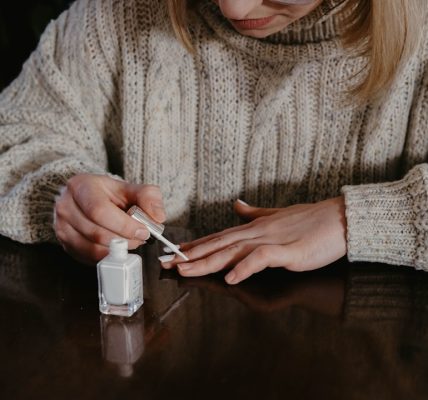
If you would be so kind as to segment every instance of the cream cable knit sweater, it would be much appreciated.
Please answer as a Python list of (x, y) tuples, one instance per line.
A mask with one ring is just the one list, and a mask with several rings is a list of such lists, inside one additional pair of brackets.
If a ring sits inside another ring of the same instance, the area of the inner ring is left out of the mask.
[(210, 0), (203, 0), (191, 26), (198, 55), (188, 54), (175, 40), (162, 2), (155, 0), (79, 0), (46, 30), (37, 49), (26, 63), (21, 74), (0, 96), (0, 233), (21, 242), (54, 241), (52, 222), (53, 201), (59, 187), (70, 177), (81, 172), (119, 174), (129, 181), (159, 184), (164, 195), (170, 223), (203, 227), (212, 231), (237, 223), (230, 206), (238, 196), (255, 205), (282, 207), (298, 202), (311, 202), (345, 194), (348, 229), (348, 256), (350, 260), (365, 260), (407, 265), (428, 270), (428, 117), (428, 35), (398, 77), (389, 95), (380, 105), (368, 104), (364, 107), (346, 106), (340, 96), (364, 60), (347, 58), (339, 44), (337, 30), (340, 14), (327, 10), (332, 0), (285, 31), (266, 40), (258, 40), (238, 35), (222, 17)]

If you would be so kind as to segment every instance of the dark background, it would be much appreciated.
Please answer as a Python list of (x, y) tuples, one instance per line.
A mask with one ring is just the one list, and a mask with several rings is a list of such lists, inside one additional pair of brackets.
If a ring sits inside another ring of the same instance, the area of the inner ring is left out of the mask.
[(5, 87), (18, 75), (21, 70), (22, 65), (36, 47), (41, 34), (50, 20), (54, 19), (73, 2), (70, 0), (11, 0), (0, 1), (0, 91)]

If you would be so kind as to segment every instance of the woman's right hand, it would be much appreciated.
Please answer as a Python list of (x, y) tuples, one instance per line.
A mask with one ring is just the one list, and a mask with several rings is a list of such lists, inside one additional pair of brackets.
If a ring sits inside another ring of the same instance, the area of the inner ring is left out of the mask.
[(133, 205), (137, 205), (141, 208), (156, 221), (162, 223), (166, 219), (161, 192), (159, 186), (136, 184), (132, 184), (106, 176), (87, 174), (80, 174), (69, 179), (56, 199), (54, 214), (54, 227), (56, 236), (65, 250), (76, 259), (86, 264), (94, 264), (107, 255), (110, 241), (117, 236), (128, 239), (130, 249), (134, 249), (146, 242), (150, 235), (144, 225), (135, 220), (126, 213), (127, 209)]

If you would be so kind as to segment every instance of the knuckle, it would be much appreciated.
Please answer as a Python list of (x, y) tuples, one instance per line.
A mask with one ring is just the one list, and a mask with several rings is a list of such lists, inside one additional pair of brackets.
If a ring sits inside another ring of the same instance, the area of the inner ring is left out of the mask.
[(68, 208), (66, 203), (64, 199), (63, 198), (59, 198), (56, 202), (54, 207), (55, 213), (57, 218), (66, 218), (68, 213)]
[(296, 272), (300, 272), (304, 271), (301, 264), (295, 261), (291, 261), (287, 263), (286, 267), (283, 267), (286, 269), (290, 271)]
[(223, 236), (219, 236), (210, 240), (209, 243), (213, 245), (215, 249), (221, 248), (226, 241), (224, 237)]
[(294, 244), (284, 248), (284, 256), (282, 257), (284, 261), (281, 266), (288, 270), (295, 272), (299, 272), (304, 271), (303, 265), (304, 267), (305, 250), (305, 246), (302, 247), (298, 245)]
[(207, 272), (213, 272), (217, 271), (220, 267), (220, 265), (216, 256), (214, 255), (210, 255), (210, 256), (203, 260), (203, 264), (204, 268)]
[(143, 226), (136, 226), (132, 224), (128, 224), (127, 222), (123, 222), (118, 224), (118, 229), (117, 231), (120, 236), (127, 239), (135, 239), (135, 235), (137, 230), (147, 230), (147, 236), (149, 236), (150, 238), (148, 230)]
[(59, 231), (60, 231), (63, 224), (63, 221), (57, 217), (55, 219), (54, 217), (53, 225), (53, 229), (54, 227), (55, 234)]
[(95, 243), (99, 243), (102, 244), (106, 243), (106, 245), (109, 241), (107, 237), (102, 230), (98, 227), (94, 227), (91, 231), (89, 237), (90, 235), (90, 240)]
[(234, 245), (231, 245), (225, 248), (224, 251), (227, 253), (231, 252), (233, 253), (237, 251), (238, 250), (240, 250), (241, 246), (237, 244), (232, 244)]
[(271, 250), (269, 246), (264, 245), (257, 248), (256, 253), (257, 257), (259, 257), (265, 260), (266, 259), (268, 259), (271, 255)]
[(209, 260), (210, 258), (212, 262), (212, 256), (207, 257), (209, 258), (204, 258), (197, 261), (194, 265), (196, 268), (201, 269), (206, 271), (210, 266), (210, 262)]
[(246, 240), (239, 243), (239, 249), (237, 250), (241, 251), (242, 250), (245, 254), (249, 254), (255, 249), (257, 245), (251, 240)]
[(201, 256), (201, 252), (199, 246), (196, 246), (184, 251), (184, 254), (190, 259), (195, 259), (200, 257)]
[(305, 256), (305, 255), (300, 253), (296, 253), (300, 255), (298, 256), (295, 255), (297, 254), (293, 254), (293, 256), (289, 261), (287, 264), (287, 269), (288, 269), (295, 272), (300, 272), (304, 271), (304, 267), (305, 261), (304, 262)]
[(105, 213), (104, 209), (103, 204), (98, 201), (94, 201), (94, 202), (89, 201), (84, 208), (85, 213), (91, 220), (96, 221), (102, 220), (102, 218)]
[(99, 183), (103, 177), (98, 175), (90, 174), (80, 174), (74, 176), (67, 181), (66, 186), (67, 190), (70, 192), (73, 197), (78, 198), (82, 198), (88, 195), (92, 190), (93, 192), (94, 187), (99, 187)]
[(67, 189), (73, 192), (79, 187), (82, 181), (86, 178), (87, 174), (79, 174), (70, 178), (66, 183), (66, 185)]
[(183, 254), (184, 254), (190, 259), (196, 258), (195, 257), (195, 248), (190, 248), (192, 249), (189, 249), (183, 252)]
[(291, 271), (298, 271), (298, 268), (299, 264), (297, 260), (293, 257), (286, 263), (284, 263), (284, 268)]
[(66, 241), (66, 234), (64, 230), (62, 229), (58, 229), (58, 227), (55, 231), (56, 236), (59, 241), (64, 242)]
[(149, 196), (159, 198), (161, 193), (160, 188), (159, 186), (155, 185), (142, 185), (141, 189), (138, 192), (138, 198), (143, 201), (145, 197)]

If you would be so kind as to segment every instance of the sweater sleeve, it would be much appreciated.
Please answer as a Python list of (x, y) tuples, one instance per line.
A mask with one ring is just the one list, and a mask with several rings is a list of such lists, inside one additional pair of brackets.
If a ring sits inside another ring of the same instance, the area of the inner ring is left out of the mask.
[(97, 69), (102, 62), (95, 55), (92, 27), (89, 19), (90, 1), (84, 0), (77, 2), (57, 20), (50, 23), (43, 35), (36, 50), (24, 65), (21, 73), (16, 80), (0, 94), (0, 234), (21, 242), (30, 243), (55, 240), (52, 224), (54, 202), (60, 188), (71, 176), (81, 173), (103, 174), (107, 172), (107, 160), (97, 108), (102, 101), (95, 101), (99, 88)]
[(342, 191), (345, 198), (347, 226), (347, 237), (348, 257), (349, 261), (362, 261), (379, 262), (397, 265), (404, 265), (428, 271), (428, 113), (428, 64), (425, 60), (422, 77), (418, 83), (411, 112), (401, 162), (406, 173), (403, 179), (394, 182), (367, 184), (356, 186), (343, 186)]
[(345, 199), (347, 226), (347, 240), (348, 260), (353, 261), (367, 261), (410, 266), (428, 271), (428, 164), (422, 164), (415, 167), (401, 180), (394, 182), (353, 186), (346, 186), (341, 189)]

